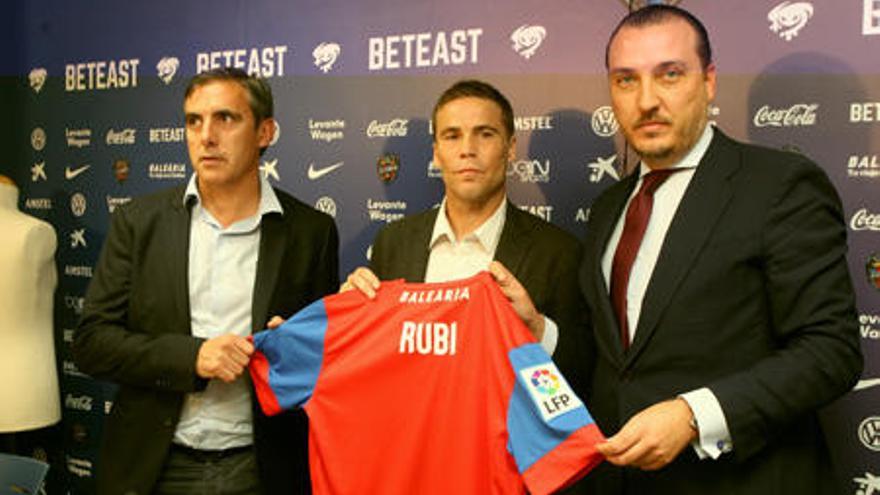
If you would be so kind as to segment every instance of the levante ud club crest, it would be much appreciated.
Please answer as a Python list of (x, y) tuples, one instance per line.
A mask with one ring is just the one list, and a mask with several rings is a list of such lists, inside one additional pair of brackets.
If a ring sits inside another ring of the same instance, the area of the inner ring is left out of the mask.
[(866, 265), (867, 277), (869, 282), (875, 289), (880, 290), (880, 252), (869, 255)]
[(400, 166), (400, 160), (399, 155), (391, 153), (386, 153), (379, 157), (377, 164), (377, 173), (379, 177), (384, 183), (388, 183), (396, 179)]

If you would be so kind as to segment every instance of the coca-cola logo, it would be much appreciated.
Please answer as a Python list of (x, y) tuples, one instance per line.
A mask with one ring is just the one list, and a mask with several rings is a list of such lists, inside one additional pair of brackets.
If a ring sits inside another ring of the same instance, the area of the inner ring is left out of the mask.
[(375, 120), (371, 121), (366, 131), (367, 136), (371, 138), (382, 137), (406, 137), (408, 130), (408, 119), (397, 118), (385, 123), (380, 123)]
[(771, 109), (768, 104), (760, 108), (756, 114), (753, 122), (756, 127), (784, 127), (811, 126), (816, 123), (816, 111), (819, 105), (817, 104), (795, 104), (788, 108), (776, 109)]
[(106, 135), (106, 145), (116, 145), (135, 144), (135, 129), (128, 128), (117, 132), (112, 129), (109, 129)]
[(880, 231), (880, 214), (869, 213), (866, 208), (862, 208), (853, 215), (850, 225), (853, 231), (863, 231), (865, 230)]
[(92, 397), (86, 395), (76, 396), (68, 393), (65, 398), (65, 404), (66, 408), (79, 411), (90, 412), (92, 409)]

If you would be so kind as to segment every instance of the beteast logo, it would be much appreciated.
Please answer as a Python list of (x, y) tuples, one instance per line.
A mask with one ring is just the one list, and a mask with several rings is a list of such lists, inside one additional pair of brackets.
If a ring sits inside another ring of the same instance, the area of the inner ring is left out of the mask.
[(175, 57), (164, 57), (159, 60), (156, 66), (158, 76), (167, 86), (171, 83), (180, 65), (179, 59)]
[(543, 219), (548, 222), (552, 222), (552, 214), (554, 207), (550, 205), (519, 205), (520, 209), (528, 212), (538, 217)]
[(325, 74), (332, 69), (341, 52), (341, 48), (339, 44), (331, 42), (322, 42), (314, 48), (312, 55), (314, 59), (314, 65)]
[(850, 123), (871, 122), (876, 122), (880, 121), (880, 102), (856, 102), (850, 104)]
[(423, 68), (454, 65), (477, 64), (479, 59), (479, 40), (483, 32), (482, 28), (455, 29), (448, 33), (444, 31), (399, 34), (368, 38), (368, 71), (409, 68)]
[(46, 133), (41, 127), (37, 127), (32, 130), (31, 137), (31, 145), (35, 151), (42, 151), (46, 144)]
[(28, 76), (29, 84), (35, 93), (39, 93), (43, 87), (47, 78), (47, 72), (45, 68), (38, 67), (31, 70)]
[(819, 106), (818, 104), (809, 104), (797, 103), (786, 109), (772, 109), (767, 105), (762, 106), (756, 113), (753, 122), (756, 127), (792, 127), (811, 126), (815, 124), (817, 119), (816, 111)]
[(277, 45), (273, 46), (244, 48), (204, 52), (198, 53), (196, 57), (196, 73), (199, 74), (206, 71), (223, 67), (235, 67), (246, 71), (249, 75), (265, 78), (284, 76), (284, 66), (285, 56), (288, 50), (287, 45)]
[(85, 164), (76, 168), (72, 168), (70, 165), (65, 168), (65, 180), (72, 180), (87, 171), (91, 166), (90, 164)]
[(139, 59), (120, 59), (122, 60), (95, 61), (65, 64), (65, 92), (133, 88), (138, 86), (138, 73)]
[(34, 164), (31, 168), (31, 182), (46, 181), (47, 177), (45, 170), (45, 161)]
[(278, 172), (277, 167), (279, 159), (275, 158), (277, 159), (271, 160), (264, 160), (262, 164), (259, 168), (262, 173), (267, 180), (270, 176), (277, 181), (280, 181), (280, 176)]
[(869, 472), (866, 471), (864, 477), (854, 477), (853, 482), (859, 485), (855, 495), (873, 495), (876, 493), (880, 493), (880, 477), (875, 476)]
[(149, 143), (160, 143), (183, 142), (185, 139), (185, 129), (182, 127), (167, 127), (163, 128), (151, 128), (149, 131)]
[(813, 5), (809, 2), (798, 2), (792, 3), (788, 1), (784, 1), (776, 6), (768, 13), (767, 18), (771, 23), (770, 30), (776, 33), (786, 41), (791, 41), (807, 23), (813, 15)]
[(70, 248), (73, 249), (80, 247), (87, 248), (87, 243), (85, 237), (85, 228), (75, 229), (69, 234), (70, 244)]
[(599, 183), (606, 175), (611, 177), (615, 180), (619, 180), (619, 175), (613, 164), (617, 158), (617, 154), (613, 154), (607, 157), (597, 157), (596, 160), (587, 164), (589, 172), (589, 181), (593, 183)]
[(880, 214), (870, 213), (865, 207), (855, 212), (850, 222), (850, 226), (853, 231), (866, 231), (864, 230), (880, 231)]
[(591, 122), (592, 129), (594, 133), (601, 137), (609, 137), (614, 135), (620, 127), (610, 106), (602, 106), (597, 108), (596, 108), (592, 115)]
[(528, 60), (534, 55), (543, 42), (547, 35), (546, 29), (542, 26), (536, 25), (531, 26), (527, 24), (523, 24), (516, 29), (510, 36), (513, 50)]
[(864, 0), (863, 21), (862, 34), (866, 36), (871, 35), (880, 35), (880, 1), (876, 0)]
[(316, 209), (329, 215), (334, 218), (336, 218), (337, 212), (337, 208), (336, 203), (331, 197), (327, 196), (322, 196), (316, 201), (315, 206)]
[(344, 165), (344, 161), (340, 161), (333, 164), (320, 168), (315, 168), (314, 162), (310, 163), (307, 171), (307, 175), (309, 180), (316, 180), (330, 173)]

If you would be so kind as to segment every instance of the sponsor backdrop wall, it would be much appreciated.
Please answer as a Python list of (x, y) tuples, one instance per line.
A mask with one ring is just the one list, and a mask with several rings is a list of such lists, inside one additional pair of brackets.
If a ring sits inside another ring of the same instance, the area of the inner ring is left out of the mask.
[[(136, 196), (184, 182), (190, 176), (181, 112), (182, 93), (188, 77), (210, 68), (231, 64), (267, 78), (275, 91), (278, 127), (274, 143), (262, 159), (261, 170), (271, 182), (335, 217), (341, 236), (342, 274), (365, 262), (371, 239), (384, 223), (439, 203), (443, 186), (431, 162), (430, 110), (439, 92), (460, 77), (480, 77), (498, 86), (515, 104), (518, 158), (508, 171), (510, 198), (523, 208), (582, 237), (591, 201), (635, 164), (624, 150), (609, 105), (603, 65), (604, 44), (611, 29), (627, 8), (621, 0), (476, 2), (465, 0), (411, 2), (402, 0), (150, 2), (32, 0), (13, 2), (3, 39), (12, 38), (2, 61), (3, 104), (14, 125), (5, 126), (0, 170), (20, 184), (22, 210), (53, 223), (59, 236), (56, 330), (64, 409), (63, 432), (53, 466), (56, 492), (92, 493), (103, 416), (112, 408), (114, 387), (79, 373), (69, 356), (72, 335), (113, 209)], [(719, 97), (710, 110), (712, 120), (734, 137), (807, 154), (823, 166), (841, 193), (850, 232), (850, 266), (857, 291), (866, 367), (860, 386), (823, 414), (843, 493), (868, 494), (880, 484), (880, 364), (880, 57), (880, 0), (732, 1), (685, 0), (683, 4), (704, 20), (713, 38), (719, 75)]]

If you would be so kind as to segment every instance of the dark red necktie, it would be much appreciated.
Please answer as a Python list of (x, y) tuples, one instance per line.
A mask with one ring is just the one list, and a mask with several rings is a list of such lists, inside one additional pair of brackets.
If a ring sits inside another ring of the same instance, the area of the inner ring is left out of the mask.
[(665, 180), (673, 173), (683, 169), (663, 169), (650, 172), (643, 177), (640, 189), (630, 203), (626, 213), (623, 231), (613, 259), (610, 288), (611, 299), (613, 308), (618, 320), (624, 350), (628, 349), (630, 342), (627, 315), (627, 299), (626, 295), (631, 270), (647, 227), (652, 211), (654, 193)]

